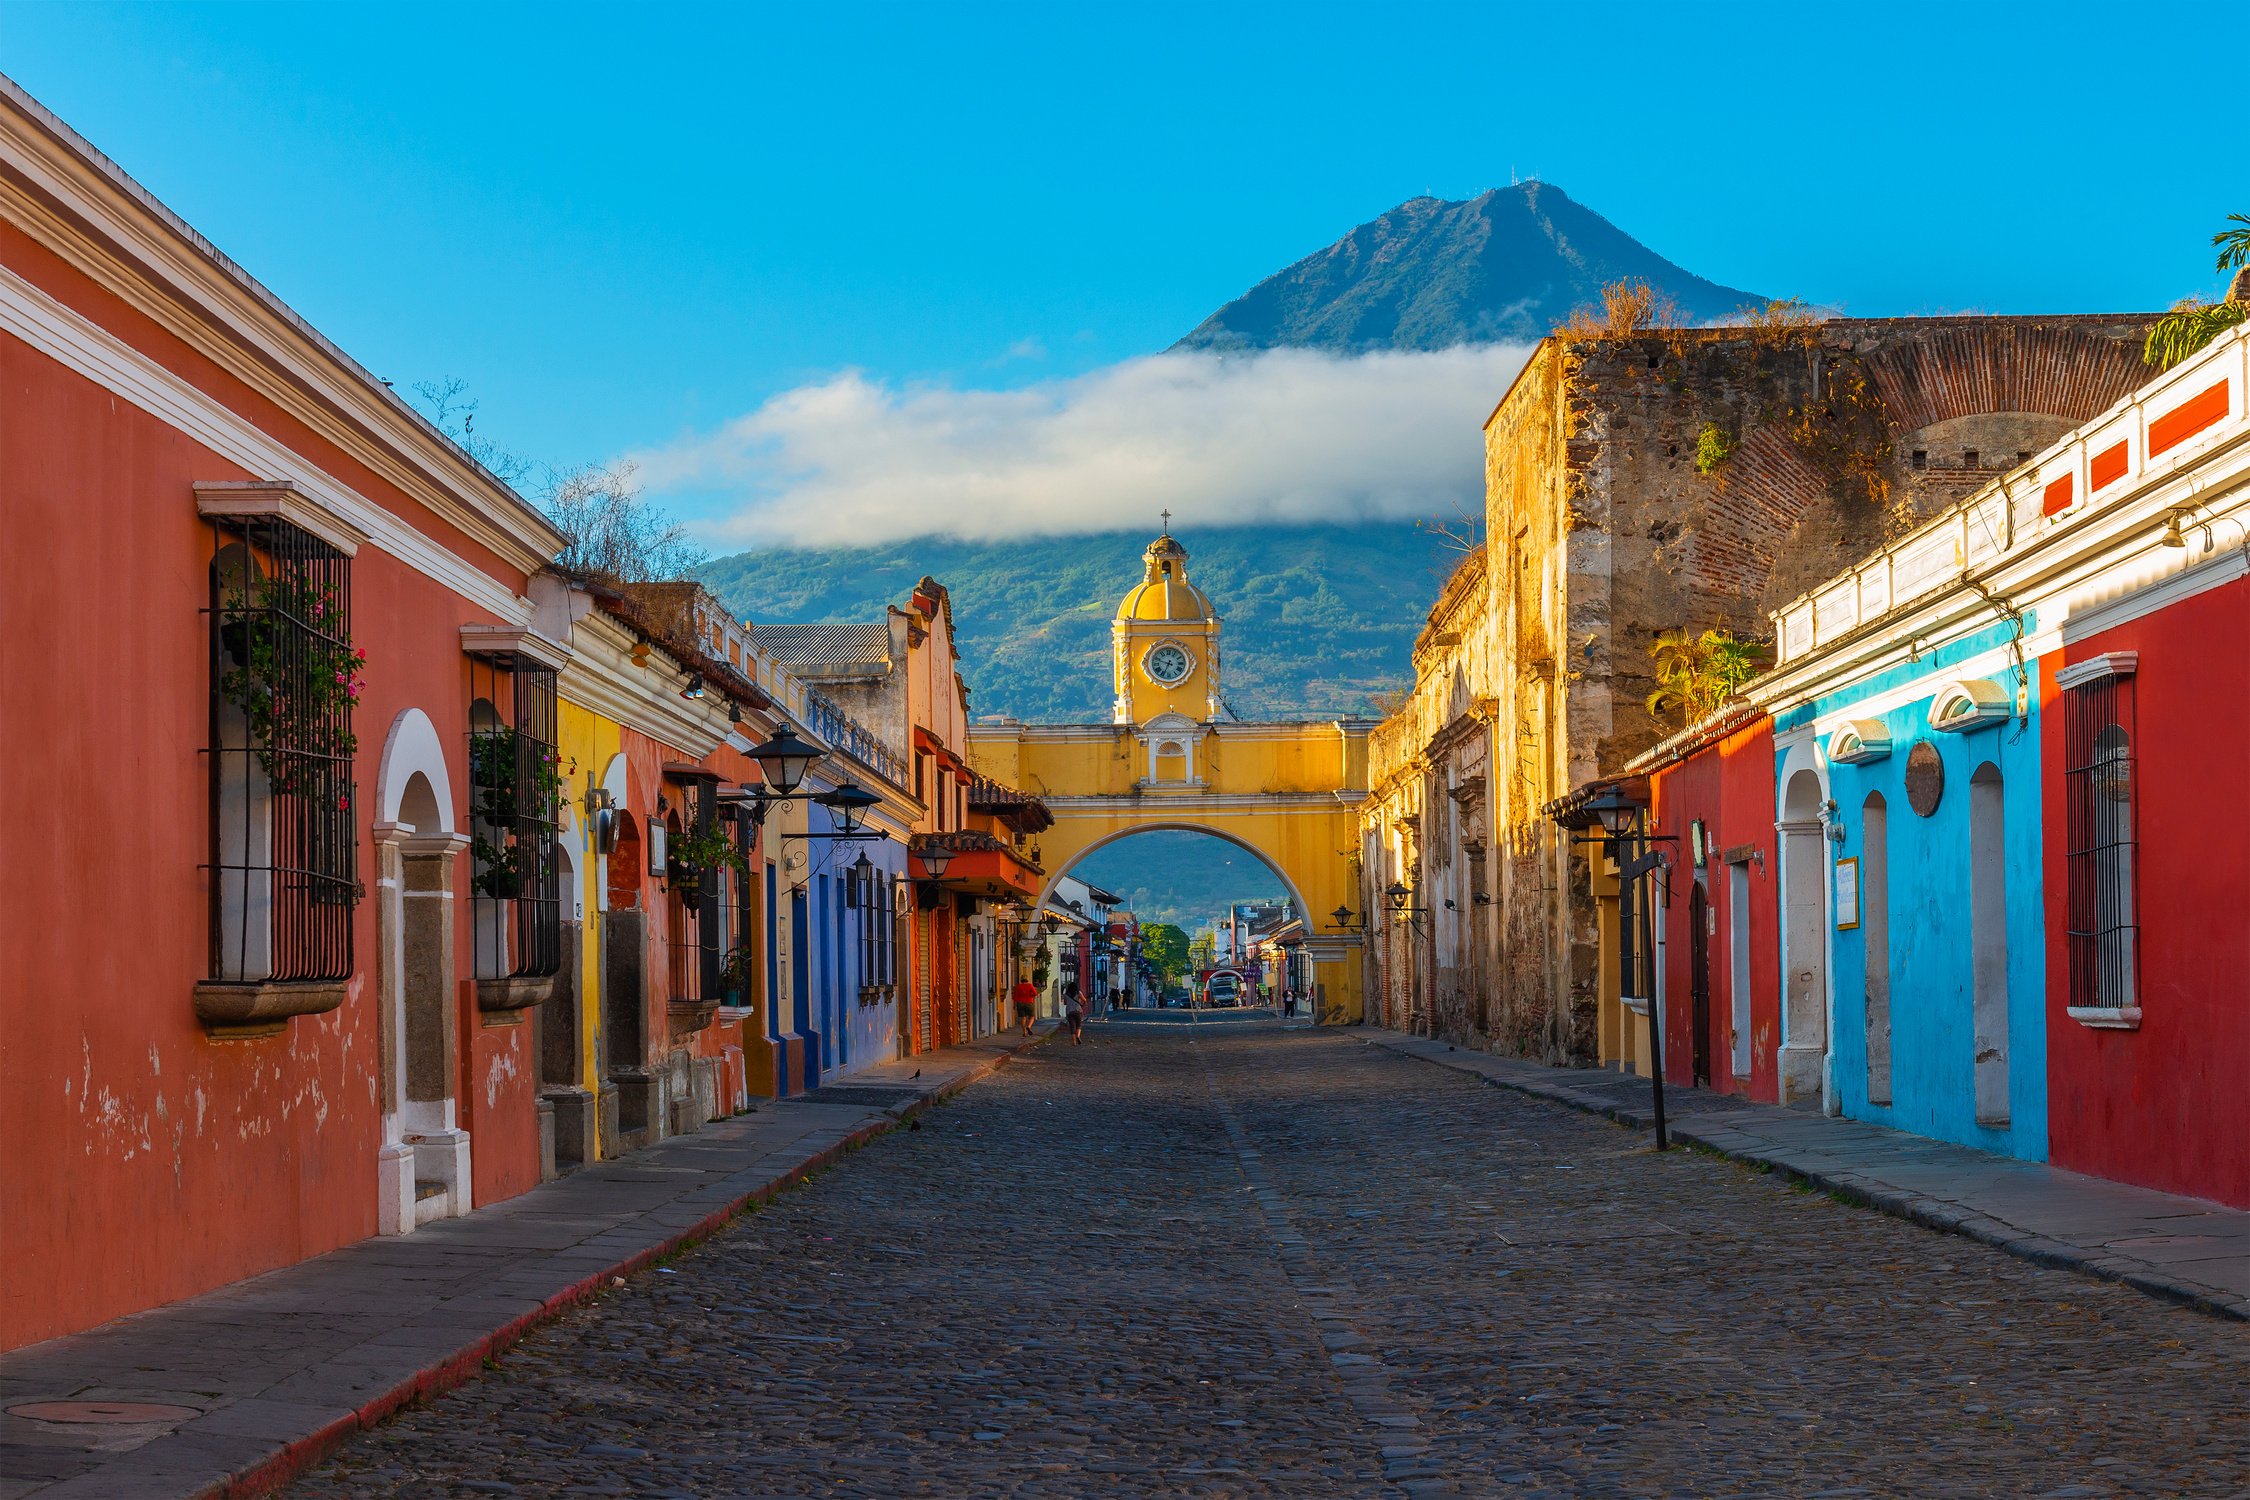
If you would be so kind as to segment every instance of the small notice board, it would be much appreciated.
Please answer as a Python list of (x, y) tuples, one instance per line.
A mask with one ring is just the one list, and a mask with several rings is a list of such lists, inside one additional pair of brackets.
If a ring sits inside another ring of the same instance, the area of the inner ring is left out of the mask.
[(1857, 856), (1838, 859), (1835, 863), (1835, 925), (1838, 930), (1858, 929), (1860, 921), (1859, 860)]

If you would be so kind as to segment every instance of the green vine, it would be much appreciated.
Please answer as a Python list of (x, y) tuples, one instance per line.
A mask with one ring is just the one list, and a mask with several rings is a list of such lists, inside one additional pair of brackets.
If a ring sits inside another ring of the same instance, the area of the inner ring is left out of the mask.
[(512, 899), (521, 891), (526, 852), (517, 833), (524, 818), (543, 826), (553, 824), (564, 781), (558, 752), (507, 727), (473, 731), (470, 737), (470, 765), (474, 804), (472, 811), (472, 853), (476, 890), (485, 897)]
[[(221, 638), (234, 662), (220, 674), (220, 694), (244, 714), (249, 739), (275, 795), (302, 795), (317, 788), (324, 773), (356, 752), (357, 742), (349, 718), (362, 690), (365, 652), (351, 645), (348, 623), (333, 586), (286, 574), (246, 579), (228, 590), (222, 605)], [(348, 811), (348, 792), (342, 792), (341, 808)]]
[(667, 842), (667, 863), (698, 874), (722, 868), (731, 868), (739, 873), (745, 869), (745, 863), (731, 836), (716, 821), (681, 833)]

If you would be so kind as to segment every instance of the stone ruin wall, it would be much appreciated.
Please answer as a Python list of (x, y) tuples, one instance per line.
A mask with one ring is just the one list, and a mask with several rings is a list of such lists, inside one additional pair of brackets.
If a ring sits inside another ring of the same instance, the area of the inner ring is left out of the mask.
[[(1570, 787), (1614, 770), (1679, 727), (1648, 712), (1654, 638), (1665, 629), (1724, 627), (1749, 638), (1763, 635), (1768, 610), (1811, 588), (2115, 403), (2150, 376), (2139, 357), (2147, 316), (1850, 320), (1770, 332), (1725, 328), (1542, 343), (1487, 425), (1487, 560), (1493, 705), (1489, 854), (1499, 939), (1486, 1002), (1489, 1046), (1555, 1060), (1594, 1061), (1600, 953), (1587, 859), (1539, 810)], [(1707, 422), (1724, 431), (1734, 450), (1711, 474), (1696, 471), (1697, 442)]]

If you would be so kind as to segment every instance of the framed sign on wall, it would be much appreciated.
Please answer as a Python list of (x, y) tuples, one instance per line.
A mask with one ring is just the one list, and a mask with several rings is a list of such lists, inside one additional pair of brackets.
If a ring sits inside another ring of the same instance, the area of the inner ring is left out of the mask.
[(1838, 859), (1835, 863), (1835, 925), (1838, 930), (1850, 930), (1860, 926), (1859, 859), (1855, 856)]

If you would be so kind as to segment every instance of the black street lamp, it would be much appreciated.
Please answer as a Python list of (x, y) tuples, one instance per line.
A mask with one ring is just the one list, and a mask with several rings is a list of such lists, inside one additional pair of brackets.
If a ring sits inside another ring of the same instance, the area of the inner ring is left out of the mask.
[(794, 794), (810, 767), (822, 758), (822, 751), (785, 727), (770, 740), (754, 748), (749, 755), (760, 765), (766, 785), (775, 796), (786, 798)]
[(825, 754), (786, 726), (766, 742), (753, 748), (748, 755), (760, 765), (762, 781), (722, 794), (728, 800), (739, 804), (753, 828), (761, 828), (774, 807), (793, 801), (816, 803), (830, 810), (835, 828), (830, 832), (809, 832), (789, 838), (882, 839), (882, 832), (864, 833), (866, 815), (882, 803), (880, 796), (847, 779), (829, 791), (813, 793), (802, 790), (807, 773)]
[[(1617, 917), (1620, 994), (1621, 1004), (1628, 986), (1639, 988), (1641, 955), (1636, 940), (1642, 919), (1640, 909), (1640, 879), (1663, 862), (1661, 850), (1643, 850), (1643, 845), (1664, 840), (1652, 839), (1641, 831), (1640, 819), (1648, 804), (1639, 790), (1614, 781), (1584, 800), (1578, 807), (1599, 821), (1607, 850), (1618, 869)], [(1646, 997), (1651, 1068), (1652, 1107), (1656, 1149), (1668, 1149), (1664, 1094), (1661, 1007), (1650, 984)]]
[(1364, 918), (1354, 921), (1356, 913), (1346, 905), (1341, 905), (1330, 914), (1336, 929), (1347, 932), (1363, 931), (1366, 925)]
[(1394, 881), (1384, 892), (1392, 911), (1401, 918), (1412, 924), (1418, 924), (1419, 917), (1426, 914), (1426, 909), (1412, 903), (1413, 891), (1402, 882)]
[(829, 809), (839, 832), (847, 835), (859, 833), (869, 810), (881, 804), (881, 798), (847, 779), (833, 790), (815, 795), (812, 800)]
[(941, 844), (930, 844), (914, 851), (915, 858), (921, 863), (926, 878), (934, 882), (942, 879), (954, 856), (954, 850)]

